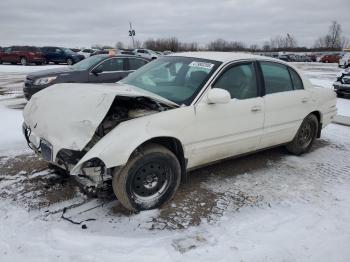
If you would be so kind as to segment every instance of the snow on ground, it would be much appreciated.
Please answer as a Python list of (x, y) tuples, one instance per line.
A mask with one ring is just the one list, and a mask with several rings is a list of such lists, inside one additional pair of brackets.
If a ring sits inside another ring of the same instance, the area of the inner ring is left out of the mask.
[(23, 119), (22, 114), (22, 110), (16, 109), (12, 109), (6, 106), (4, 102), (0, 104), (0, 118), (1, 122), (0, 135), (0, 155), (4, 155), (4, 154), (8, 155), (14, 152), (22, 151), (27, 148), (27, 146), (23, 138), (21, 126), (22, 126)]
[[(0, 262), (25, 261), (159, 261), (318, 261), (350, 262), (350, 162), (350, 127), (332, 124), (323, 131), (321, 139), (317, 140), (311, 152), (299, 157), (289, 155), (281, 148), (273, 149), (208, 167), (192, 172), (187, 183), (181, 186), (173, 201), (161, 209), (133, 214), (126, 212), (114, 198), (96, 199), (89, 197), (80, 191), (71, 177), (64, 178), (28, 152), (21, 130), (22, 117), (21, 108), (24, 100), (13, 95), (4, 95), (0, 100)], [(339, 70), (332, 65), (306, 64), (297, 64), (307, 73), (313, 82), (324, 81), (324, 87), (329, 88), (334, 74)], [(338, 107), (348, 109), (348, 99), (338, 99)], [(78, 224), (73, 224), (64, 218), (68, 218)]]
[[(21, 202), (13, 202), (9, 199), (0, 200), (0, 247), (1, 261), (95, 261), (318, 261), (349, 261), (350, 257), (349, 245), (350, 241), (350, 176), (350, 166), (348, 159), (350, 148), (349, 127), (331, 125), (324, 131), (322, 139), (317, 142), (312, 152), (300, 157), (290, 156), (285, 153), (279, 154), (278, 158), (269, 159), (268, 154), (276, 154), (272, 151), (261, 152), (257, 160), (254, 156), (245, 158), (247, 169), (243, 172), (236, 172), (237, 165), (241, 160), (233, 160), (198, 171), (191, 176), (197, 176), (203, 181), (198, 185), (219, 197), (210, 215), (215, 220), (208, 220), (203, 217), (199, 225), (173, 230), (157, 228), (157, 222), (162, 211), (156, 210), (127, 215), (113, 211), (118, 201), (112, 201), (102, 206), (91, 205), (95, 200), (65, 215), (76, 221), (85, 221), (86, 229), (62, 219), (62, 212), (50, 214), (49, 207), (27, 211)], [(25, 179), (20, 173), (11, 180), (4, 178), (0, 185), (1, 190), (17, 190), (18, 184), (14, 184), (16, 179)], [(234, 204), (239, 193), (249, 199), (259, 199), (259, 204), (240, 207)], [(186, 207), (206, 205), (193, 198)], [(185, 220), (180, 207), (175, 208), (178, 220)], [(44, 172), (26, 179), (35, 179), (46, 176)], [(253, 167), (263, 157), (265, 166)], [(61, 202), (50, 208), (58, 209), (63, 206)], [(35, 198), (29, 194), (27, 200)], [(187, 213), (188, 217), (196, 214)], [(78, 195), (74, 199), (78, 199), (82, 196)]]
[(40, 65), (42, 66), (35, 65), (31, 65), (27, 66), (15, 65), (4, 64), (0, 65), (0, 73), (5, 73), (16, 74), (20, 73), (22, 74), (26, 74), (34, 72), (43, 70), (48, 69), (56, 68), (65, 66), (67, 65)]

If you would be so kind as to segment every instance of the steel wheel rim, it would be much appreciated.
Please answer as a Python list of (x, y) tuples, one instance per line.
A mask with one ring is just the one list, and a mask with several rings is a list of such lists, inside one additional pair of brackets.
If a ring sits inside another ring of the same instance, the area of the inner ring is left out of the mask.
[(26, 65), (26, 59), (24, 58), (21, 59), (21, 64), (24, 65)]
[(131, 185), (131, 190), (133, 195), (136, 200), (143, 201), (151, 201), (157, 199), (165, 193), (169, 187), (172, 175), (172, 171), (170, 167), (166, 163), (162, 161), (152, 161), (145, 164), (138, 169), (133, 177)]
[(305, 123), (302, 127), (298, 136), (298, 141), (299, 145), (304, 146), (302, 147), (306, 147), (311, 143), (313, 136), (314, 132), (313, 131), (313, 127), (311, 123)]

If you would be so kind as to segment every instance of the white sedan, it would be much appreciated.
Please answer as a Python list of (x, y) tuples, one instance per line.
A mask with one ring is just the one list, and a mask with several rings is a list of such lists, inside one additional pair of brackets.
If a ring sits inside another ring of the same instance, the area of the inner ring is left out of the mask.
[(336, 114), (336, 96), (333, 90), (312, 87), (311, 83), (294, 67), (282, 61), (266, 57), (240, 53), (195, 52), (164, 56), (144, 66), (116, 84), (60, 84), (54, 85), (34, 95), (25, 107), (23, 129), (29, 145), (47, 161), (65, 169), (73, 175), (82, 174), (99, 184), (111, 176), (114, 191), (119, 201), (127, 208), (134, 211), (157, 208), (173, 197), (181, 181), (185, 180), (187, 171), (211, 163), (228, 158), (284, 144), (290, 153), (299, 155), (309, 151), (315, 139), (320, 137), (322, 128), (331, 122)]

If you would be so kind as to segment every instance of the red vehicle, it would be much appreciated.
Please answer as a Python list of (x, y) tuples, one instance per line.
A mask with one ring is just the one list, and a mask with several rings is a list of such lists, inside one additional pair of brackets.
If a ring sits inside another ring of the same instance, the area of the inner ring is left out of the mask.
[(321, 57), (320, 62), (327, 63), (338, 63), (340, 58), (342, 57), (338, 54), (330, 54), (322, 56), (322, 59)]
[(40, 48), (31, 46), (13, 46), (5, 48), (0, 52), (0, 63), (6, 62), (10, 63), (15, 64), (19, 63), (23, 65), (26, 65), (30, 63), (34, 63), (38, 65), (45, 63), (45, 59), (42, 53)]

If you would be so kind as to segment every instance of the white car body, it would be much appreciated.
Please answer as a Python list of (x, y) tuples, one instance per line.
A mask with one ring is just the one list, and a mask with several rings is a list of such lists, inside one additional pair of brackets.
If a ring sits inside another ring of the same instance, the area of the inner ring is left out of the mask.
[(151, 50), (145, 49), (135, 49), (134, 52), (136, 56), (138, 56), (152, 60), (152, 59), (156, 59), (159, 55), (155, 52)]
[(92, 53), (95, 53), (93, 52), (97, 51), (97, 49), (83, 49), (77, 53), (80, 54), (84, 56), (86, 58), (90, 57)]
[(346, 53), (339, 59), (338, 66), (340, 67), (347, 68), (349, 66), (350, 62), (350, 53)]
[[(319, 121), (322, 129), (329, 124), (336, 114), (336, 96), (333, 90), (320, 88), (314, 88), (308, 79), (303, 76), (297, 69), (282, 61), (271, 58), (240, 53), (200, 52), (169, 55), (179, 57), (189, 57), (195, 60), (201, 58), (223, 62), (206, 82), (191, 104), (187, 106), (179, 106), (164, 98), (133, 86), (129, 86), (122, 83), (112, 84), (61, 84), (52, 86), (34, 95), (24, 109), (24, 124), (26, 128), (30, 129), (29, 140), (35, 147), (40, 148), (40, 140), (49, 142), (52, 147), (52, 162), (57, 165), (63, 166), (58, 163), (56, 156), (61, 149), (67, 149), (79, 151), (86, 147), (99, 125), (106, 115), (116, 97), (145, 97), (169, 107), (166, 111), (145, 113), (135, 112), (136, 117), (120, 123), (92, 147), (86, 153), (75, 165), (68, 168), (71, 174), (75, 175), (80, 173), (84, 163), (92, 159), (97, 158), (103, 162), (107, 168), (119, 167), (125, 165), (133, 152), (142, 144), (156, 138), (170, 138), (178, 141), (183, 149), (183, 157), (187, 160), (186, 170), (192, 169), (219, 160), (287, 143), (293, 140), (304, 118), (313, 112), (319, 117)], [(292, 67), (300, 76), (305, 89), (270, 94), (243, 100), (233, 98), (225, 103), (212, 104), (210, 98), (212, 83), (227, 66), (244, 61), (268, 61)]]

